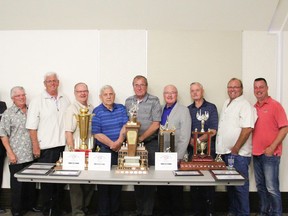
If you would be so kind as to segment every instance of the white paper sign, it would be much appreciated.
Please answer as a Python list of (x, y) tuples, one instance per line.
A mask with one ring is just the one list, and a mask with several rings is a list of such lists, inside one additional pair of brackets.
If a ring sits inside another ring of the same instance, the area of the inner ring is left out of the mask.
[(111, 153), (105, 153), (95, 152), (91, 152), (89, 153), (88, 162), (88, 170), (108, 171), (112, 170), (111, 169)]
[(62, 169), (65, 170), (84, 170), (85, 168), (85, 152), (72, 152), (64, 151), (63, 154), (63, 162)]
[(175, 152), (170, 153), (166, 152), (156, 152), (155, 155), (155, 170), (176, 170), (178, 169), (177, 164), (177, 153)]

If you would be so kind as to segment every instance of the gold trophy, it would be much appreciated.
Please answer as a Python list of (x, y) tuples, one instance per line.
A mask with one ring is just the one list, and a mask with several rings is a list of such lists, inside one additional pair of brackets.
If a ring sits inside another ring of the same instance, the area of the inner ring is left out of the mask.
[(91, 137), (87, 137), (90, 136), (89, 130), (90, 132), (90, 125), (94, 114), (90, 114), (89, 111), (89, 109), (85, 107), (86, 108), (80, 108), (80, 113), (76, 115), (76, 114), (74, 115), (77, 121), (78, 126), (79, 128), (79, 132), (81, 143), (79, 147), (79, 149), (75, 149), (75, 151), (84, 151), (86, 156), (88, 156), (89, 152), (91, 151), (91, 147), (89, 148), (88, 149), (87, 141)]

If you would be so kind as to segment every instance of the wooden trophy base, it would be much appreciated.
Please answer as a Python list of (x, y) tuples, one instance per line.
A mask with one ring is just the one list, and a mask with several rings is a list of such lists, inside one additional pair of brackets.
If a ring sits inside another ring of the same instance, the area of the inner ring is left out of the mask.
[(179, 170), (225, 170), (227, 169), (225, 164), (224, 162), (208, 161), (195, 161), (187, 162), (181, 161), (179, 164)]
[(212, 162), (215, 160), (211, 157), (213, 156), (204, 155), (202, 156), (200, 155), (194, 155), (192, 158), (192, 162)]

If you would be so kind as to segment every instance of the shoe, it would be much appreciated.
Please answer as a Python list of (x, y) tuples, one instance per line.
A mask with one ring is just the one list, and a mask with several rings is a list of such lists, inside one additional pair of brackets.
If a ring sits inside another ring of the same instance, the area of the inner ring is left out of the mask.
[(32, 207), (30, 210), (30, 211), (35, 212), (41, 212), (41, 209), (38, 207)]
[(6, 213), (6, 210), (4, 208), (0, 207), (0, 214), (2, 214)]

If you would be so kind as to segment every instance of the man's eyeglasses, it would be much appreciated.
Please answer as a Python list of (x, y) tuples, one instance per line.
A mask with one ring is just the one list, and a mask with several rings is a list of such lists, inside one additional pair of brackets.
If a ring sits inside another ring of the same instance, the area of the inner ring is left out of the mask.
[(50, 84), (53, 83), (58, 83), (60, 81), (58, 80), (47, 80), (44, 82)]
[(241, 86), (227, 86), (228, 89), (236, 89), (241, 88)]
[(141, 87), (141, 88), (146, 87), (146, 84), (134, 84), (134, 87), (138, 88)]
[(79, 94), (84, 93), (88, 93), (88, 90), (85, 90), (81, 91), (74, 91), (77, 93), (81, 93)]

